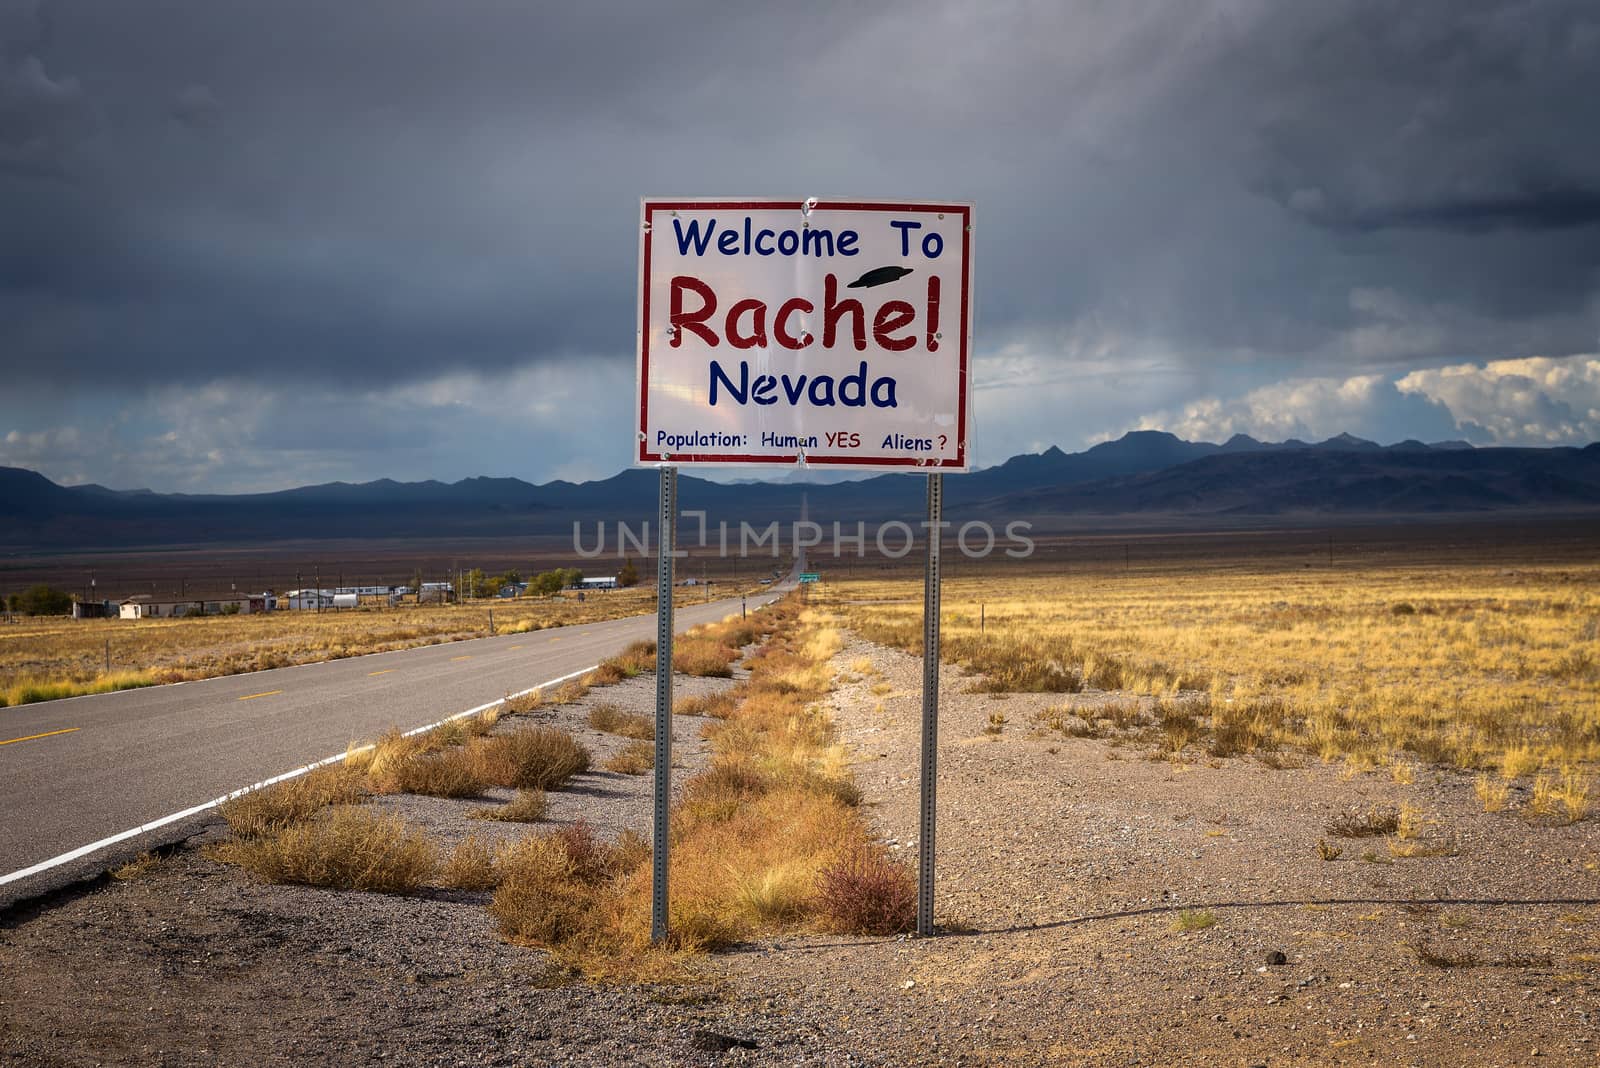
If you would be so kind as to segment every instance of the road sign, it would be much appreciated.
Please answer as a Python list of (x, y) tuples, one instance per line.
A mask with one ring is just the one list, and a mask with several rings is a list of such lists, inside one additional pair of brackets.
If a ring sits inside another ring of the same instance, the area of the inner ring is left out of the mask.
[[(972, 326), (972, 205), (960, 203), (788, 200), (644, 199), (641, 206), (637, 385), (636, 462), (661, 468), (651, 940), (668, 938), (668, 878), (672, 662), (672, 552), (677, 516), (677, 466), (811, 464), (928, 472), (928, 550), (925, 580), (917, 934), (933, 935), (941, 595), (942, 476), (970, 467), (969, 357)], [(819, 572), (801, 572), (803, 586), (819, 581)]]
[(971, 347), (972, 206), (960, 203), (795, 200), (645, 199), (641, 213), (636, 462), (641, 464), (706, 465), (810, 464), (889, 469), (968, 470), (970, 459), (969, 351)]

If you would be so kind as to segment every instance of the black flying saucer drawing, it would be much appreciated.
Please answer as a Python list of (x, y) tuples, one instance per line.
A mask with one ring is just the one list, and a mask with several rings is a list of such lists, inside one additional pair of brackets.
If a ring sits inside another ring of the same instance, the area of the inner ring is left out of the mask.
[(869, 270), (854, 281), (848, 284), (847, 288), (870, 288), (896, 281), (911, 273), (913, 269), (899, 266), (885, 266)]

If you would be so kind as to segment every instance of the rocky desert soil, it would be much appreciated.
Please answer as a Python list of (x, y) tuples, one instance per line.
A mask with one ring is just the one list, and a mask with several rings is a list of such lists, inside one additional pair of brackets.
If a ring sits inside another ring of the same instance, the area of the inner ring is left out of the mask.
[[(403, 897), (264, 885), (202, 854), (214, 827), (141, 873), (18, 909), (0, 920), (0, 1062), (9, 1065), (427, 1065), (778, 1064), (881, 1065), (1588, 1065), (1600, 1062), (1600, 822), (1551, 825), (1523, 817), (1516, 792), (1507, 812), (1483, 813), (1469, 777), (1422, 768), (1405, 784), (1383, 770), (1348, 777), (1329, 765), (1271, 766), (1255, 758), (1214, 759), (1193, 746), (1175, 758), (1133, 738), (1067, 738), (1037, 717), (1062, 703), (1095, 704), (1107, 695), (985, 695), (948, 667), (942, 684), (937, 903), (943, 931), (936, 939), (780, 936), (709, 958), (701, 980), (673, 987), (564, 983), (548, 973), (541, 953), (498, 942), (481, 895), (446, 891)], [(833, 712), (876, 827), (910, 864), (915, 862), (920, 661), (852, 639), (837, 659)], [(594, 772), (552, 799), (552, 825), (583, 818), (608, 830), (649, 827), (649, 778)], [(1423, 856), (1394, 856), (1385, 839), (1331, 837), (1327, 825), (1347, 813), (1403, 803), (1424, 813)], [(602, 757), (623, 742), (584, 727), (587, 705), (601, 699), (646, 712), (652, 685), (647, 676), (539, 714), (576, 732)], [(443, 840), (486, 829), (454, 801), (389, 799)], [(679, 781), (701, 760), (697, 719), (678, 718)], [(1319, 840), (1342, 852), (1323, 860)]]

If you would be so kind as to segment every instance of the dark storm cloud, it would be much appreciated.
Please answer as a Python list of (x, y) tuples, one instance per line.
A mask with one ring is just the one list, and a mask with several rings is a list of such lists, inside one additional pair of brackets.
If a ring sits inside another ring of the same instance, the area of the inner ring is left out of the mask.
[(0, 0), (0, 376), (9, 383), (125, 390), (226, 381), (381, 390), (455, 371), (492, 377), (531, 367), (632, 359), (637, 199), (643, 193), (781, 193), (973, 198), (978, 204), (980, 349), (1028, 347), (1039, 362), (1103, 343), (1136, 358), (1157, 351), (1198, 385), (1245, 366), (1263, 380), (1332, 362), (1396, 368), (1454, 359), (1592, 350), (1600, 258), (1600, 147), (1588, 116), (1600, 94), (1600, 8), (1588, 2), (1030, 4), (582, 4), (168, 0), (131, 4)]
[(1473, 233), (1504, 229), (1535, 231), (1587, 227), (1600, 223), (1600, 190), (1557, 188), (1452, 201), (1412, 204), (1396, 204), (1339, 213), (1302, 205), (1303, 214), (1319, 225), (1365, 231), (1399, 228), (1435, 229)]

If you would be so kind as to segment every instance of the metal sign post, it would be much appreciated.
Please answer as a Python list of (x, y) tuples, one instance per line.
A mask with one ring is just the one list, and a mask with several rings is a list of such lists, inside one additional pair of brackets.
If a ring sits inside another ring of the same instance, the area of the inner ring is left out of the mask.
[(920, 812), (917, 917), (916, 932), (922, 936), (934, 935), (934, 886), (936, 830), (936, 792), (940, 647), (942, 474), (929, 473), (927, 488), (927, 533), (928, 539), (925, 580)]
[(660, 470), (660, 496), (658, 554), (658, 617), (657, 621), (654, 798), (652, 850), (652, 942), (661, 942), (668, 937), (668, 873), (673, 685), (672, 657), (673, 635), (673, 570), (677, 511), (675, 466), (663, 466)]

